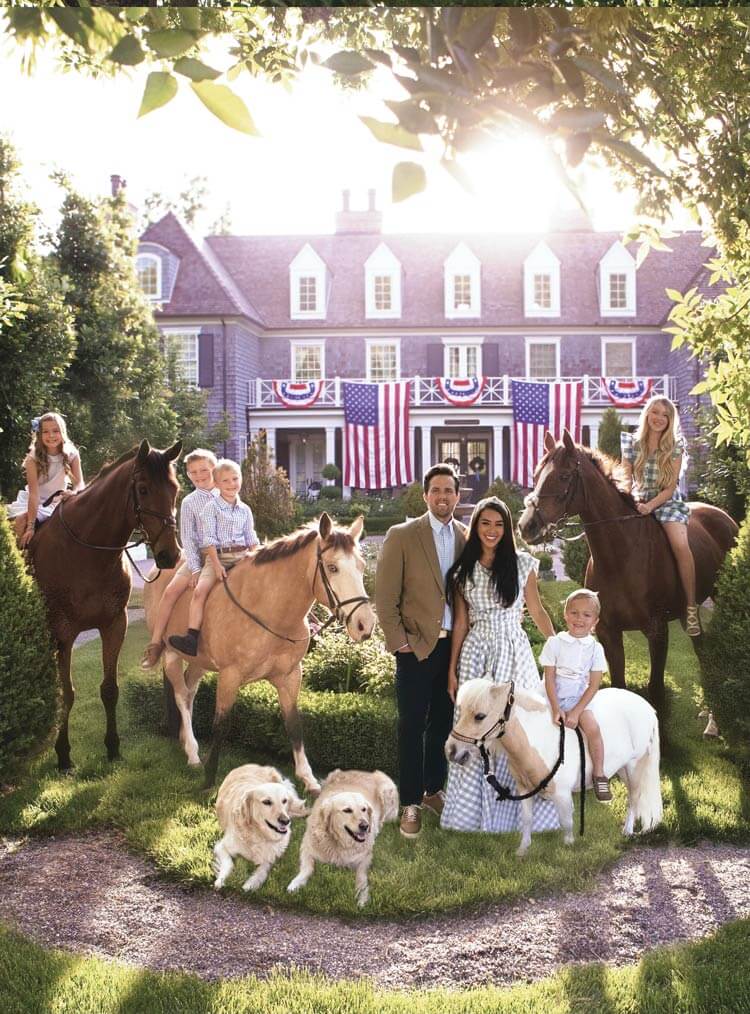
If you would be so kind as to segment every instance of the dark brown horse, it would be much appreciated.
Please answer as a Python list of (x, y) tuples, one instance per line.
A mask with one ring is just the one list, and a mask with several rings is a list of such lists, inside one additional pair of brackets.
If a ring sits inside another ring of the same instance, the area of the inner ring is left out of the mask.
[[(613, 686), (625, 687), (625, 661), (622, 635), (624, 630), (641, 630), (648, 639), (651, 665), (648, 697), (662, 719), (664, 715), (664, 671), (668, 647), (668, 621), (684, 617), (686, 602), (674, 559), (661, 524), (651, 515), (643, 516), (637, 512), (634, 499), (618, 487), (611, 460), (575, 443), (566, 430), (560, 444), (547, 432), (545, 439), (546, 454), (535, 472), (535, 487), (518, 524), (523, 539), (534, 544), (550, 536), (561, 519), (579, 514), (585, 529), (591, 553), (584, 586), (600, 592), (601, 614), (596, 632), (605, 650)], [(717, 573), (738, 532), (737, 524), (722, 510), (705, 504), (691, 503), (688, 539), (695, 560), (697, 597), (699, 604), (713, 594)]]
[(100, 691), (106, 714), (105, 744), (110, 761), (119, 757), (119, 739), (116, 722), (116, 706), (118, 697), (117, 662), (127, 627), (127, 604), (131, 587), (130, 571), (123, 558), (123, 551), (134, 529), (142, 532), (152, 549), (158, 567), (173, 567), (179, 555), (174, 514), (178, 487), (172, 463), (182, 450), (179, 442), (164, 451), (152, 450), (146, 440), (106, 467), (77, 495), (64, 501), (36, 533), (28, 546), (35, 575), (46, 602), (51, 632), (58, 648), (58, 670), (63, 692), (63, 706), (60, 728), (55, 747), (60, 771), (72, 768), (67, 725), (75, 697), (71, 674), (72, 643), (82, 630), (98, 628), (102, 639), (103, 677)]

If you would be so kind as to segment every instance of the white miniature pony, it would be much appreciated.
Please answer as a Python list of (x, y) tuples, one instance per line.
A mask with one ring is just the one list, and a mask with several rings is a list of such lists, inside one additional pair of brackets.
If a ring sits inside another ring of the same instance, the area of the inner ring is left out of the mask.
[[(494, 684), (485, 678), (467, 681), (459, 690), (456, 700), (458, 719), (444, 747), (448, 760), (461, 765), (484, 746), (491, 754), (504, 749), (520, 796), (535, 789), (554, 767), (560, 755), (560, 731), (553, 723), (547, 699), (527, 691), (515, 689), (512, 683)], [(628, 790), (628, 811), (623, 830), (624, 835), (632, 835), (638, 820), (644, 833), (659, 824), (663, 813), (659, 771), (660, 754), (657, 712), (641, 697), (625, 689), (607, 688), (596, 693), (589, 705), (599, 724), (604, 744), (604, 770), (607, 777), (618, 774)], [(539, 794), (554, 801), (567, 845), (573, 842), (573, 792), (579, 790), (581, 781), (579, 748), (574, 730), (565, 729), (565, 757), (548, 785)], [(521, 802), (521, 841), (517, 854), (523, 857), (531, 842), (533, 796)], [(586, 750), (585, 765), (585, 786), (592, 786), (591, 758)]]

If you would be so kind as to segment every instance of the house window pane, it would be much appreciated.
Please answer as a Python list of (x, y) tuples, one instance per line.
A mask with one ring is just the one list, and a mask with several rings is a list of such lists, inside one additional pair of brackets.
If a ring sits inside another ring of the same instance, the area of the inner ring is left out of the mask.
[(609, 305), (611, 309), (627, 309), (627, 275), (624, 273), (610, 273), (609, 278)]
[(551, 295), (551, 276), (548, 274), (534, 274), (534, 306), (538, 309), (551, 309), (552, 304)]
[(612, 377), (628, 377), (632, 376), (633, 365), (632, 360), (632, 344), (628, 342), (606, 342), (604, 351), (605, 367), (605, 376)]
[(178, 374), (183, 380), (192, 385), (197, 386), (198, 382), (198, 335), (191, 333), (183, 333), (171, 332), (166, 336), (170, 350), (174, 356), (175, 366)]
[(448, 348), (448, 375), (451, 377), (455, 377), (460, 376), (461, 365), (460, 360), (460, 355), (461, 349), (457, 346), (452, 346)]
[(479, 352), (479, 346), (471, 345), (447, 346), (448, 376), (453, 377), (470, 377), (478, 374)]
[(294, 366), (293, 375), (295, 380), (302, 381), (322, 379), (322, 346), (294, 346)]
[(137, 260), (137, 275), (139, 284), (144, 294), (149, 297), (160, 297), (158, 262), (152, 257), (142, 257)]
[(456, 274), (454, 277), (454, 301), (453, 303), (454, 309), (470, 309), (472, 300), (471, 287), (471, 275), (465, 274)]
[(466, 356), (466, 376), (476, 376), (478, 373), (478, 346), (465, 346)]
[(370, 366), (369, 377), (373, 382), (393, 380), (398, 379), (397, 370), (397, 350), (395, 345), (391, 344), (376, 345), (369, 345), (369, 362)]
[(542, 343), (534, 343), (529, 346), (529, 376), (532, 378), (552, 378), (557, 375), (556, 358), (556, 345), (553, 343), (548, 344)]
[(299, 280), (299, 312), (312, 311), (317, 311), (317, 280), (315, 276), (302, 276)]
[(374, 287), (375, 309), (381, 311), (386, 311), (392, 309), (392, 280), (390, 275), (377, 275), (374, 279)]

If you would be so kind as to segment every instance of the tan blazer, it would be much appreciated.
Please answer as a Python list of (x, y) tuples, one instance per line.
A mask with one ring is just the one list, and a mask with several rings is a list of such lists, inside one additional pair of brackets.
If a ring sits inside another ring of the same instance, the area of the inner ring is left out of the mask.
[[(393, 652), (407, 643), (421, 661), (435, 649), (442, 623), (446, 598), (444, 581), (441, 574), (433, 533), (427, 512), (419, 518), (391, 527), (387, 533), (377, 565), (375, 592), (376, 609), (388, 649)], [(455, 530), (455, 558), (459, 556), (465, 545), (467, 527), (454, 520)]]

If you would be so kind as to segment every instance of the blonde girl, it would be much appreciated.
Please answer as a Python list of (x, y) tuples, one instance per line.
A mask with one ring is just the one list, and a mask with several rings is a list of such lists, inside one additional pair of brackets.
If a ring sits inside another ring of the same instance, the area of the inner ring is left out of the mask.
[(642, 411), (635, 434), (621, 433), (622, 460), (628, 487), (636, 499), (638, 511), (643, 515), (653, 514), (663, 525), (676, 561), (687, 604), (686, 631), (690, 636), (699, 636), (701, 632), (696, 599), (695, 565), (688, 541), (687, 527), (689, 518), (689, 509), (678, 488), (684, 453), (684, 442), (680, 434), (679, 419), (676, 407), (669, 398), (657, 396), (650, 399)]
[[(17, 538), (21, 547), (27, 546), (33, 535), (36, 523), (50, 517), (60, 499), (64, 499), (81, 489), (84, 484), (79, 453), (68, 437), (65, 421), (59, 413), (49, 412), (32, 420), (32, 435), (29, 449), (22, 466), (27, 478), (27, 485), (8, 508), (8, 517), (13, 519)], [(61, 495), (45, 507), (45, 501), (57, 492)]]

